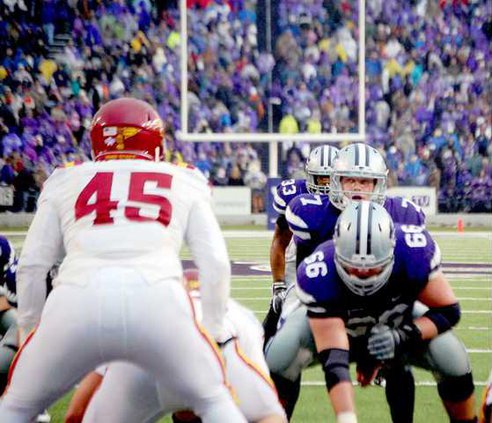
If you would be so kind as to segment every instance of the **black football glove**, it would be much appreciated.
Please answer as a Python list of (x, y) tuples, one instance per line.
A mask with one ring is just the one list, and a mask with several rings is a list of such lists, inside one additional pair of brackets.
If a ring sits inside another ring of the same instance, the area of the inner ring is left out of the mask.
[(411, 347), (421, 340), (421, 332), (415, 324), (411, 323), (406, 323), (396, 328), (391, 328), (386, 325), (377, 325), (372, 328), (368, 341), (368, 351), (375, 359), (383, 361), (393, 359), (402, 352)]

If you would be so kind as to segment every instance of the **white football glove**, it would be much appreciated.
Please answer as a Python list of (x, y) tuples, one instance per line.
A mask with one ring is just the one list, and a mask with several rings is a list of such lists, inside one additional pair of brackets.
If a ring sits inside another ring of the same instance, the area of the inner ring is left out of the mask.
[(275, 313), (280, 314), (285, 299), (287, 294), (287, 286), (285, 281), (275, 281), (272, 285), (272, 292), (271, 307)]

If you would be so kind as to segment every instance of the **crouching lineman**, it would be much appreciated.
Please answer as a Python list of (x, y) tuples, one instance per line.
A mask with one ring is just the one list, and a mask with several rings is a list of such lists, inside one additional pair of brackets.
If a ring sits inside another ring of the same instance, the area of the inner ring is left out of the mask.
[(292, 238), (292, 233), (289, 228), (285, 215), (289, 203), (298, 196), (306, 193), (328, 195), (333, 164), (338, 152), (337, 148), (327, 145), (315, 147), (310, 153), (305, 168), (307, 179), (285, 179), (275, 188), (273, 207), (278, 213), (270, 250), (270, 263), (273, 281), (272, 288), (272, 297), (269, 310), (264, 320), (263, 325), (265, 332), (265, 344), (276, 331), (287, 288), (295, 283), (296, 273), (296, 246)]
[[(120, 423), (149, 422), (157, 420), (160, 416), (170, 410), (174, 410), (178, 406), (187, 407), (182, 397), (177, 397), (171, 392), (158, 392), (156, 378), (139, 367), (129, 363), (119, 362), (110, 364), (103, 377), (100, 370), (88, 376), (75, 393), (66, 416), (66, 421), (72, 423), (80, 422), (85, 408), (98, 383), (102, 378), (102, 383), (91, 401), (83, 421), (89, 423), (102, 421)], [(227, 374), (237, 397), (240, 409), (249, 422), (276, 423), (286, 422), (286, 418), (269, 375), (262, 349), (263, 339), (263, 330), (253, 313), (229, 298), (227, 308), (226, 323), (234, 337), (221, 348), (225, 361)], [(190, 292), (197, 319), (201, 320), (201, 304), (197, 269), (189, 269), (184, 272), (184, 278)], [(190, 422), (190, 416), (182, 420), (182, 413), (176, 413), (173, 417), (174, 422)], [(197, 417), (192, 422), (200, 422)]]
[[(332, 239), (335, 226), (340, 213), (353, 201), (362, 200), (371, 200), (383, 205), (396, 223), (419, 226), (425, 226), (425, 215), (419, 207), (401, 197), (386, 197), (386, 186), (388, 169), (381, 154), (375, 148), (363, 143), (353, 143), (341, 149), (332, 165), (333, 169), (330, 185), (329, 196), (306, 194), (298, 196), (289, 203), (286, 213), (286, 218), (293, 234), (297, 249), (297, 263), (312, 253), (317, 246), (326, 241)], [(313, 360), (310, 352), (314, 347), (306, 316), (305, 307), (301, 307), (294, 288), (287, 293), (279, 323), (279, 328), (273, 339), (266, 347), (265, 351), (272, 378), (275, 382), (280, 397), (288, 415), (292, 414), (300, 392), (301, 369)], [(392, 374), (387, 373), (386, 388), (388, 395), (388, 401), (394, 421), (401, 423), (411, 422), (413, 414), (414, 380), (410, 368), (394, 369)]]
[[(55, 170), (45, 183), (21, 253), (17, 274), (18, 324), (23, 343), (11, 372), (10, 383), (0, 403), (0, 421), (7, 423), (26, 422), (69, 390), (85, 375), (101, 364), (119, 360), (130, 361), (155, 375), (160, 389), (185, 397), (188, 405), (206, 422), (241, 422), (246, 421), (234, 402), (224, 378), (223, 365), (209, 335), (196, 325), (192, 307), (182, 283), (182, 269), (179, 254), (183, 241), (187, 243), (199, 268), (202, 282), (203, 325), (216, 341), (225, 343), (228, 335), (224, 323), (230, 280), (230, 264), (224, 240), (212, 210), (210, 189), (200, 172), (166, 163), (156, 163), (163, 155), (163, 123), (157, 112), (145, 102), (128, 98), (109, 101), (95, 114), (90, 130), (94, 161), (71, 167)], [(60, 257), (64, 257), (52, 291), (46, 301), (45, 276)]]
[[(341, 215), (337, 223), (333, 240), (322, 244), (298, 267), (298, 295), (305, 304), (319, 359), (325, 374), (325, 380), (331, 402), (339, 423), (357, 423), (354, 401), (354, 394), (349, 372), (349, 361), (357, 362), (358, 379), (364, 384), (368, 383), (379, 368), (388, 369), (402, 361), (432, 370), (438, 384), (438, 391), (452, 423), (475, 423), (474, 386), (469, 361), (463, 360), (464, 346), (448, 335), (461, 316), (456, 297), (440, 269), (440, 250), (427, 231), (413, 226), (394, 226), (389, 214), (378, 204), (362, 201), (352, 203)], [(422, 316), (414, 319), (411, 313), (416, 299), (429, 308)]]

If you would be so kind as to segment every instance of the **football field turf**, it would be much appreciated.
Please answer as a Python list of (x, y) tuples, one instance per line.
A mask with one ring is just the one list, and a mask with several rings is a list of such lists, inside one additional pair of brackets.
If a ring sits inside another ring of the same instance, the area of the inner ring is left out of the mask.
[[(491, 299), (492, 277), (492, 234), (483, 232), (432, 232), (443, 253), (443, 268), (460, 302), (462, 310), (462, 318), (455, 332), (465, 344), (469, 352), (476, 384), (477, 401), (479, 400), (492, 365), (492, 314)], [(232, 297), (255, 312), (261, 321), (268, 307), (271, 280), (268, 261), (271, 233), (264, 231), (237, 231), (224, 231), (227, 242), (233, 270)], [(316, 367), (308, 370), (303, 374), (301, 396), (292, 421), (300, 423), (312, 423), (334, 421), (324, 385), (324, 378), (320, 368)], [(434, 380), (430, 373), (416, 369), (414, 373), (417, 385), (416, 396), (415, 423), (443, 423), (448, 421), (438, 396)], [(360, 422), (390, 422), (383, 389), (375, 385), (364, 389), (356, 388), (356, 399)], [(62, 422), (69, 395), (51, 408), (52, 422)], [(10, 238), (19, 252), (25, 235), (21, 232), (11, 233), (2, 231)], [(192, 258), (185, 249), (181, 257), (187, 262)], [(171, 422), (167, 417), (163, 422)]]

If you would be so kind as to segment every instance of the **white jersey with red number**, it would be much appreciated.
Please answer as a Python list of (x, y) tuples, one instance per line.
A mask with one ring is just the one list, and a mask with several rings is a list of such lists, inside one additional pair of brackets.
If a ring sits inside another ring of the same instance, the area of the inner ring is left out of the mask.
[[(80, 165), (56, 170), (45, 183), (38, 205), (38, 209), (25, 242), (18, 273), (23, 285), (36, 285), (41, 292), (44, 277), (55, 261), (64, 258), (54, 285), (69, 284), (84, 285), (91, 281), (91, 276), (102, 268), (115, 266), (136, 269), (150, 285), (166, 280), (181, 281), (182, 271), (179, 255), (183, 239), (187, 243), (199, 268), (202, 283), (205, 314), (204, 326), (213, 332), (221, 324), (229, 289), (230, 266), (225, 244), (211, 206), (211, 193), (205, 178), (195, 168), (138, 160), (119, 160), (121, 161), (89, 162)], [(25, 304), (20, 304), (21, 324), (36, 324), (41, 312), (40, 295), (23, 296)]]

